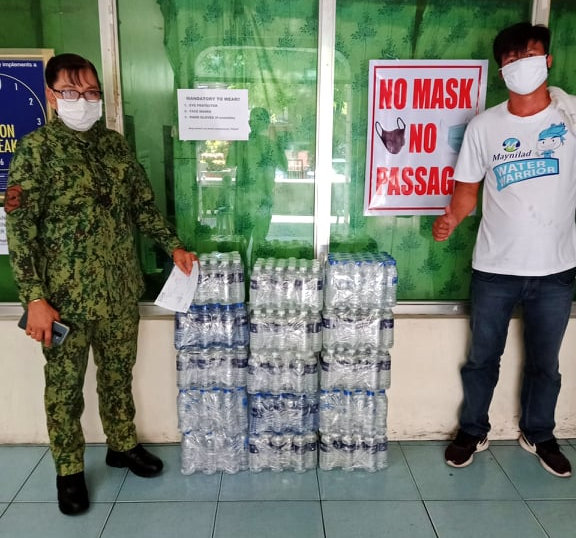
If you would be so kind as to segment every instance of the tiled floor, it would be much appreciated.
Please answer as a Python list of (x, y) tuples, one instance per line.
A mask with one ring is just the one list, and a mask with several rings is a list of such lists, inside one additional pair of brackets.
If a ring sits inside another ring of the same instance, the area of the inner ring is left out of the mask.
[[(179, 469), (179, 445), (157, 445), (152, 449), (165, 460), (165, 471), (160, 477), (152, 479), (139, 478), (124, 470), (108, 468), (104, 463), (105, 446), (88, 446), (86, 456), (87, 478), (92, 504), (89, 512), (82, 516), (68, 517), (60, 514), (56, 504), (54, 470), (49, 452), (42, 446), (0, 446), (0, 538), (131, 538), (269, 538), (413, 538), (538, 537), (571, 538), (576, 536), (576, 476), (569, 479), (556, 478), (544, 471), (535, 458), (511, 442), (493, 442), (488, 451), (476, 455), (473, 466), (459, 470), (448, 467), (443, 462), (444, 442), (394, 442), (390, 444), (388, 469), (374, 474), (357, 472), (251, 473), (182, 476)], [(563, 449), (576, 469), (576, 440), (562, 441)]]

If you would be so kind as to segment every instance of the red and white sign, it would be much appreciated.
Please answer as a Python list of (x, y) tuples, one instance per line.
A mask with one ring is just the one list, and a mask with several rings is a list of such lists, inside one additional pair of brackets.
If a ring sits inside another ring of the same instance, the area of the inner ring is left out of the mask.
[(454, 186), (454, 167), (466, 126), (471, 119), (485, 108), (485, 101), (488, 60), (371, 60), (369, 72), (369, 100), (366, 179), (364, 215), (442, 215), (449, 202)]

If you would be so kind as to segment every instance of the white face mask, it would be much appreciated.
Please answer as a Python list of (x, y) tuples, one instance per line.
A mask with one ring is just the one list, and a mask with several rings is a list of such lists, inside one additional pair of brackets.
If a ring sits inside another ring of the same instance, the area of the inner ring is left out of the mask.
[(62, 99), (57, 99), (57, 107), (58, 115), (67, 127), (74, 130), (83, 132), (89, 130), (102, 115), (102, 100), (93, 102), (87, 101), (83, 98), (80, 98), (76, 101), (66, 101)]
[(548, 74), (547, 59), (547, 55), (539, 55), (520, 59), (510, 63), (501, 68), (501, 72), (507, 88), (514, 93), (522, 95), (526, 95), (536, 90), (547, 78)]

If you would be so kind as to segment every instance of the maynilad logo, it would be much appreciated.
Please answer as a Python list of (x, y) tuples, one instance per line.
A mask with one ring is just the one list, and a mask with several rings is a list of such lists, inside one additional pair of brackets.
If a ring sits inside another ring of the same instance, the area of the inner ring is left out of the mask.
[(508, 138), (501, 144), (505, 152), (511, 153), (519, 149), (521, 145), (520, 141), (516, 138)]

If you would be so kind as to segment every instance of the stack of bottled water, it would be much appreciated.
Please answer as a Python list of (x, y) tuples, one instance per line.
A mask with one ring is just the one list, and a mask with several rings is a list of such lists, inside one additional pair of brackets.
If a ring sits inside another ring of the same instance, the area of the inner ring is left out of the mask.
[(199, 255), (200, 269), (198, 285), (194, 299), (195, 305), (214, 304), (236, 304), (243, 303), (245, 299), (244, 272), (240, 254), (236, 252), (223, 253), (213, 252)]
[(256, 260), (250, 282), (250, 355), (248, 365), (249, 419), (249, 467), (253, 472), (265, 469), (305, 471), (317, 466), (318, 397), (318, 354), (322, 346), (323, 271), (320, 262), (293, 258), (283, 259), (266, 258)]
[(317, 260), (313, 260), (290, 258), (286, 259), (268, 258), (258, 258), (254, 265), (250, 281), (250, 303), (252, 307), (284, 309), (295, 308), (317, 312), (321, 310), (323, 305), (323, 275), (322, 264)]
[(329, 253), (325, 269), (326, 277), (325, 306), (335, 308), (340, 306), (370, 309), (380, 309), (391, 308), (396, 305), (396, 300), (398, 277), (395, 259), (387, 253), (357, 253), (353, 254), (339, 253)]
[(320, 360), (321, 370), (321, 388), (326, 390), (339, 389), (352, 390), (356, 388), (374, 392), (380, 390), (384, 390), (390, 388), (390, 378), (391, 360), (389, 349), (364, 347), (351, 348), (340, 345), (333, 348), (328, 347), (323, 350)]
[(396, 303), (397, 274), (395, 261), (388, 253), (376, 254), (330, 254), (326, 263), (326, 280), (323, 316), (323, 348), (321, 356), (319, 421), (320, 439), (319, 464), (323, 470), (335, 469), (376, 471), (387, 467), (387, 390), (390, 385), (390, 350), (394, 341), (392, 308)]
[(194, 301), (187, 313), (177, 313), (175, 319), (175, 346), (177, 350), (178, 414), (179, 428), (182, 433), (182, 473), (187, 474), (202, 472), (209, 474), (219, 471), (234, 473), (248, 468), (247, 435), (248, 424), (247, 413), (248, 404), (246, 387), (247, 379), (249, 330), (248, 315), (244, 301), (244, 275), (239, 253), (213, 253), (200, 256), (200, 269), (199, 282)]

